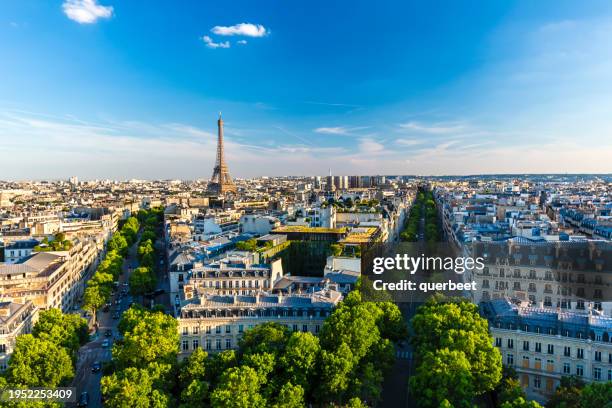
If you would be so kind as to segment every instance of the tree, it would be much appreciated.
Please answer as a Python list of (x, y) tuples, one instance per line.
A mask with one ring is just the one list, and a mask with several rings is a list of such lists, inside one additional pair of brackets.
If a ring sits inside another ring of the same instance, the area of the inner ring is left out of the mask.
[(35, 337), (30, 334), (25, 334), (17, 337), (14, 351), (9, 361), (8, 367), (5, 375), (9, 383), (13, 385), (25, 387), (55, 387), (68, 384), (74, 376), (74, 370), (71, 358), (66, 350), (62, 347), (48, 340)]
[(260, 382), (256, 372), (252, 367), (245, 366), (235, 367), (230, 368), (223, 373), (217, 386), (211, 395), (211, 407), (216, 408), (263, 408), (267, 406), (266, 401), (259, 392)]
[(339, 244), (332, 244), (330, 245), (330, 249), (331, 251), (333, 256), (339, 256), (342, 254), (343, 250), (343, 246)]
[(413, 332), (411, 339), (417, 353), (422, 356), (429, 352), (445, 349), (463, 352), (468, 362), (471, 372), (475, 395), (479, 395), (485, 392), (493, 390), (502, 378), (501, 353), (494, 347), (488, 331), (488, 321), (479, 315), (477, 306), (462, 299), (450, 299), (442, 297), (434, 297), (424, 305), (420, 307), (411, 321)]
[(289, 382), (283, 385), (279, 393), (273, 408), (298, 408), (305, 407), (304, 400), (304, 390), (298, 385), (293, 385)]
[(160, 312), (150, 312), (141, 308), (132, 307), (125, 312), (119, 325), (119, 329), (124, 337), (122, 343), (116, 343), (113, 348), (113, 358), (119, 367), (130, 367), (143, 368), (154, 362), (169, 364), (175, 364), (179, 348), (179, 337), (176, 318)]
[(88, 328), (86, 320), (75, 314), (64, 314), (58, 309), (53, 308), (48, 310), (40, 312), (38, 322), (34, 325), (32, 333), (34, 336), (51, 342), (62, 347), (66, 348), (68, 352), (74, 355), (78, 350), (78, 348), (86, 343), (88, 339)]
[(562, 377), (560, 384), (551, 398), (547, 401), (546, 406), (548, 408), (570, 408), (572, 407), (581, 408), (581, 393), (585, 383), (580, 379), (576, 377)]
[(89, 311), (95, 316), (96, 311), (103, 306), (107, 302), (110, 297), (111, 289), (107, 287), (89, 283), (85, 289), (84, 294), (83, 305), (83, 309)]
[(124, 236), (119, 233), (115, 233), (111, 239), (108, 243), (107, 249), (110, 251), (116, 251), (124, 255), (128, 254), (127, 253), (128, 243)]
[(161, 390), (154, 387), (154, 378), (148, 370), (130, 367), (119, 371), (109, 376), (104, 376), (101, 381), (101, 392), (105, 399), (104, 405), (111, 408), (132, 408), (167, 407), (171, 405), (171, 399), (170, 395)]
[(255, 251), (257, 248), (257, 241), (254, 239), (248, 239), (250, 240), (242, 241), (236, 243), (236, 249), (240, 250), (249, 251)]
[(348, 387), (350, 379), (349, 377), (354, 365), (354, 359), (350, 348), (346, 343), (342, 343), (335, 351), (328, 351), (324, 349), (321, 352), (321, 362), (319, 387), (314, 397), (320, 401), (330, 401), (341, 402)]
[(289, 329), (283, 325), (273, 322), (269, 322), (258, 325), (253, 328), (246, 331), (239, 342), (239, 348), (242, 354), (271, 353), (276, 356), (283, 350), (289, 336)]
[(500, 403), (516, 401), (520, 398), (526, 399), (525, 393), (521, 387), (520, 383), (517, 379), (513, 378), (507, 378), (502, 380), (499, 387), (499, 401)]
[(179, 383), (181, 387), (181, 392), (180, 397), (181, 403), (185, 408), (203, 405), (203, 401), (207, 398), (209, 389), (209, 382), (206, 380), (207, 376), (207, 372), (208, 354), (200, 348), (196, 348), (193, 352), (184, 362), (181, 368), (179, 376)]
[(130, 276), (129, 281), (130, 288), (130, 292), (135, 296), (141, 296), (152, 291), (155, 287), (155, 278), (150, 268), (141, 266), (135, 269)]
[(422, 356), (415, 375), (410, 378), (410, 384), (411, 394), (415, 396), (420, 407), (429, 408), (439, 407), (445, 399), (456, 408), (463, 407), (471, 407), (475, 392), (471, 367), (469, 360), (463, 352), (449, 349), (442, 349), (427, 352)]
[(288, 340), (283, 353), (279, 360), (279, 364), (282, 369), (285, 378), (287, 382), (301, 387), (303, 392), (309, 391), (314, 381), (315, 372), (320, 350), (319, 339), (310, 332), (293, 332)]
[(612, 408), (612, 382), (610, 381), (604, 383), (594, 382), (589, 384), (584, 387), (581, 394), (580, 401), (582, 408), (593, 407)]
[(503, 402), (500, 407), (501, 408), (543, 408), (540, 404), (535, 401), (528, 401), (523, 397), (518, 397), (517, 399), (510, 401)]

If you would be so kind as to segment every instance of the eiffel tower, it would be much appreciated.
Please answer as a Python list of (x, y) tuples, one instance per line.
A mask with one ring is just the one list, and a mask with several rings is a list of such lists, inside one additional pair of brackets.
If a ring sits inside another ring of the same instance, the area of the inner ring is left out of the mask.
[(221, 117), (221, 113), (219, 113), (218, 126), (218, 139), (216, 161), (211, 180), (208, 185), (207, 191), (212, 194), (221, 195), (230, 192), (236, 192), (237, 188), (230, 176), (227, 164), (225, 163), (223, 141), (223, 121)]

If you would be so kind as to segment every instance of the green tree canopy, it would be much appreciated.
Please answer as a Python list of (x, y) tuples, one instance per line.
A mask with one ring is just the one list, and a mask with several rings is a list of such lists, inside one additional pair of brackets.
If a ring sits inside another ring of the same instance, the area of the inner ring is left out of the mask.
[(51, 342), (67, 349), (69, 353), (73, 354), (77, 352), (79, 347), (87, 342), (89, 337), (87, 324), (86, 320), (75, 314), (64, 314), (58, 309), (53, 308), (48, 310), (40, 312), (38, 322), (34, 325), (32, 333), (34, 336)]
[(26, 387), (53, 387), (62, 386), (68, 384), (74, 376), (74, 370), (71, 358), (66, 350), (62, 347), (48, 340), (38, 338), (30, 334), (25, 334), (17, 337), (14, 351), (9, 361), (5, 375), (8, 382), (12, 385)]
[(256, 371), (252, 368), (245, 365), (240, 367), (233, 367), (228, 369), (222, 374), (217, 387), (211, 394), (211, 406), (214, 408), (263, 408), (267, 406), (267, 402), (259, 392), (260, 380)]

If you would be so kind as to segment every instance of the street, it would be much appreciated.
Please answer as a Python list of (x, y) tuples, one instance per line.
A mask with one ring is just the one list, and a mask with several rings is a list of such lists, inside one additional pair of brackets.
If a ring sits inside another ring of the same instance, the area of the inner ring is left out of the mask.
[[(112, 319), (117, 310), (120, 314), (128, 308), (133, 299), (130, 294), (121, 295), (122, 291), (127, 291), (130, 271), (138, 266), (137, 250), (138, 240), (129, 250), (128, 255), (123, 264), (123, 272), (118, 279), (119, 287), (111, 298), (112, 305), (108, 312), (98, 311), (98, 331), (92, 336), (93, 340), (79, 349), (75, 378), (72, 384), (77, 390), (77, 400), (85, 390), (89, 395), (89, 402), (88, 406), (93, 408), (102, 407), (100, 387), (102, 372), (92, 373), (92, 366), (96, 361), (101, 363), (110, 361), (112, 345), (119, 335), (117, 328), (120, 318)], [(104, 334), (109, 330), (113, 333), (109, 338)], [(102, 347), (105, 340), (109, 343), (107, 347)]]

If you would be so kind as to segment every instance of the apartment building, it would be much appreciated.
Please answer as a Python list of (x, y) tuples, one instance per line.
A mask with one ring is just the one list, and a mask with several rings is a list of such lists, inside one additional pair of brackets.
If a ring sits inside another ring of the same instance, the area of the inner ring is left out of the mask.
[(178, 319), (178, 327), (181, 338), (181, 357), (185, 357), (199, 347), (204, 348), (208, 353), (237, 348), (239, 340), (245, 331), (259, 324), (270, 322), (276, 322), (294, 331), (318, 333), (325, 319), (342, 298), (341, 293), (333, 290), (322, 290), (312, 293), (287, 295), (279, 294), (271, 295), (259, 292), (253, 295), (231, 295), (205, 294), (186, 301), (181, 307)]
[(575, 242), (533, 243), (519, 237), (499, 243), (476, 243), (470, 246), (472, 256), (485, 258), (485, 267), (481, 270), (476, 270), (470, 278), (477, 282), (478, 291), (471, 292), (475, 303), (492, 299), (507, 298), (527, 303), (532, 306), (553, 307), (566, 311), (585, 312), (590, 301), (596, 310), (603, 311), (607, 316), (612, 316), (612, 293), (610, 287), (612, 280), (612, 246), (605, 242), (591, 241)]
[(7, 369), (8, 360), (14, 349), (17, 336), (30, 333), (38, 317), (38, 309), (31, 300), (24, 303), (6, 302), (0, 303), (0, 371)]
[(502, 355), (504, 364), (515, 368), (519, 376), (519, 380), (530, 397), (543, 400), (553, 394), (563, 376), (576, 376), (587, 382), (598, 381), (612, 381), (612, 318), (600, 315), (590, 310), (586, 313), (577, 313), (546, 308), (517, 306), (504, 299), (500, 299), (481, 303), (481, 311), (488, 320), (491, 333), (494, 339), (495, 346), (499, 348)]
[(84, 282), (92, 275), (100, 260), (104, 250), (104, 241), (103, 236), (80, 240), (75, 240), (75, 244), (69, 251), (47, 252), (35, 253), (12, 264), (0, 264), (0, 301), (24, 303), (31, 301), (40, 309), (57, 308), (66, 313), (76, 307), (84, 291)]

